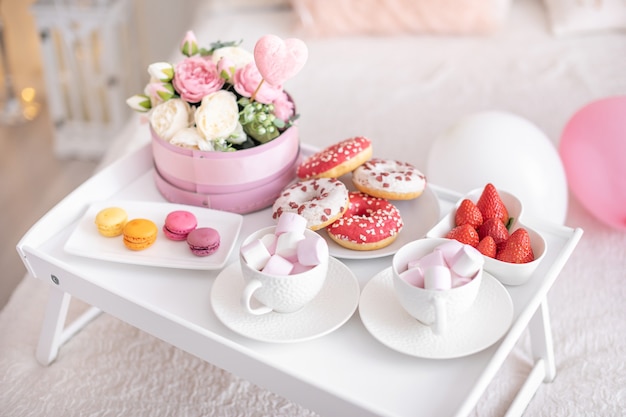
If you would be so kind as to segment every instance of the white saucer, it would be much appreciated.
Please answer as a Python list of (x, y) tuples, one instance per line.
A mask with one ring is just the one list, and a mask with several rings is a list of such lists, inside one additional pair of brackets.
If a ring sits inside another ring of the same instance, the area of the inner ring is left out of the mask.
[(346, 322), (355, 312), (359, 302), (360, 288), (356, 278), (349, 268), (335, 258), (330, 258), (328, 274), (325, 284), (318, 296), (299, 311), (287, 314), (273, 312), (259, 316), (251, 314), (244, 310), (240, 303), (240, 298), (244, 284), (239, 263), (236, 262), (226, 267), (218, 276), (213, 284), (211, 292), (211, 305), (217, 317), (225, 326), (242, 335), (260, 341), (278, 343), (298, 342), (313, 339), (334, 331)]
[(514, 310), (512, 301), (508, 292), (496, 278), (485, 272), (478, 297), (470, 310), (463, 317), (448, 323), (448, 331), (443, 335), (436, 336), (430, 328), (413, 318), (401, 307), (394, 293), (391, 266), (370, 279), (362, 292), (359, 305), (359, 314), (366, 328), (378, 341), (399, 352), (418, 357), (433, 359), (446, 359), (467, 356), (487, 348), (499, 340), (508, 330), (512, 322)]

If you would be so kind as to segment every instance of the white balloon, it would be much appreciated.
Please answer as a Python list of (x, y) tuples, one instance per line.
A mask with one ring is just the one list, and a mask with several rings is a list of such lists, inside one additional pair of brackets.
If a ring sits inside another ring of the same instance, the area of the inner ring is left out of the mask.
[(462, 193), (466, 193), (474, 189), (483, 187), (490, 182), (499, 189), (510, 192), (519, 198), (524, 206), (523, 215), (563, 224), (567, 215), (568, 189), (565, 171), (557, 150), (547, 136), (536, 126), (522, 117), (502, 111), (487, 111), (467, 116), (462, 119), (436, 139), (429, 149), (426, 173), (429, 182)]

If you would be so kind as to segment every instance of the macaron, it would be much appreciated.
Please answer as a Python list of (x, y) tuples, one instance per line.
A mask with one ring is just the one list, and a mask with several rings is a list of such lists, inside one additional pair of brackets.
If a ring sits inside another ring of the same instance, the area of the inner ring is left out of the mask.
[(212, 254), (217, 251), (220, 245), (220, 235), (218, 231), (209, 227), (202, 227), (192, 230), (187, 237), (187, 243), (192, 253), (197, 256), (207, 256)]
[(166, 217), (163, 227), (163, 232), (168, 239), (176, 241), (185, 241), (189, 233), (197, 227), (197, 217), (192, 213), (185, 210), (178, 210), (169, 213)]
[(100, 234), (106, 237), (115, 237), (121, 235), (128, 219), (127, 213), (124, 209), (117, 207), (107, 207), (98, 212), (95, 218), (95, 223)]
[(158, 233), (158, 228), (154, 222), (150, 220), (141, 218), (129, 220), (123, 230), (123, 241), (125, 246), (130, 249), (136, 251), (143, 250), (151, 246), (156, 240)]

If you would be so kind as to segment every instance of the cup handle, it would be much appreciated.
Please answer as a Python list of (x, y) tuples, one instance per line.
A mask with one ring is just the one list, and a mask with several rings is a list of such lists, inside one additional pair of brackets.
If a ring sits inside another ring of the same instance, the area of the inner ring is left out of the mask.
[(434, 306), (435, 312), (435, 320), (431, 327), (434, 334), (439, 335), (444, 334), (446, 330), (447, 326), (447, 314), (445, 306), (445, 300), (441, 297), (436, 296), (431, 300)]
[(264, 305), (259, 307), (255, 308), (251, 306), (251, 300), (255, 291), (262, 287), (262, 283), (258, 279), (253, 279), (248, 282), (244, 288), (241, 298), (241, 304), (246, 311), (252, 314), (256, 315), (260, 315), (268, 313), (274, 310), (269, 307)]

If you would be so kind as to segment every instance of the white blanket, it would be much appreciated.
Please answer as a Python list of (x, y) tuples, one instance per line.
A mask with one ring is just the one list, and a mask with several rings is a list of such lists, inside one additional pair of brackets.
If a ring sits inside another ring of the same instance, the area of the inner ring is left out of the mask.
[[(610, 32), (555, 38), (551, 33), (543, 5), (537, 1), (515, 1), (506, 27), (492, 36), (470, 37), (404, 36), (375, 38), (354, 37), (308, 41), (311, 56), (305, 70), (287, 86), (297, 100), (302, 140), (320, 147), (355, 134), (389, 139), (384, 149), (387, 157), (406, 159), (404, 143), (412, 140), (410, 161), (420, 167), (425, 166), (428, 147), (435, 137), (463, 115), (486, 109), (501, 109), (517, 113), (539, 126), (557, 144), (563, 126), (575, 111), (592, 100), (626, 92), (626, 33)], [(312, 416), (317, 414), (189, 355), (110, 316), (102, 315), (62, 347), (56, 361), (48, 367), (39, 366), (34, 356), (48, 290), (47, 284), (26, 276), (0, 314), (0, 416)], [(600, 224), (571, 197), (566, 224), (584, 228), (585, 234), (549, 295), (557, 371), (556, 380), (541, 387), (527, 409), (526, 416), (617, 416), (626, 414), (626, 234)], [(286, 9), (222, 14), (210, 20), (208, 10), (200, 10), (194, 29), (202, 42), (244, 38), (248, 47), (262, 34), (292, 35), (293, 15)], [(524, 336), (474, 411), (475, 416), (502, 416), (531, 367), (528, 338)], [(106, 162), (148, 141), (146, 129), (133, 120), (112, 146)], [(86, 307), (79, 302), (71, 305), (71, 318)]]

